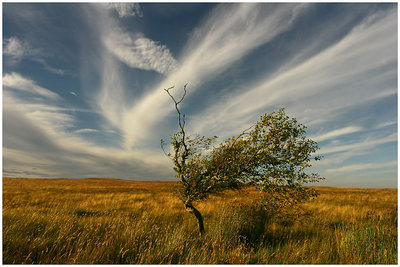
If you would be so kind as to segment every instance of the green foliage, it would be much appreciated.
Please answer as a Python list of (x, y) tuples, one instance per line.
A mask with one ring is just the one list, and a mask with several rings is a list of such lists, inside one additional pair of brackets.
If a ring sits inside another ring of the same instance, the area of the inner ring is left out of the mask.
[(260, 191), (261, 201), (268, 212), (281, 215), (297, 204), (317, 195), (314, 190), (305, 188), (304, 184), (324, 179), (315, 173), (307, 174), (304, 169), (311, 167), (311, 160), (319, 160), (319, 157), (311, 157), (318, 149), (317, 142), (306, 138), (306, 127), (298, 122), (295, 118), (289, 118), (283, 109), (262, 116), (260, 120), (237, 136), (233, 137), (218, 145), (210, 148), (217, 136), (209, 138), (202, 136), (187, 136), (185, 129), (185, 115), (179, 110), (179, 104), (183, 101), (187, 91), (185, 84), (183, 96), (178, 100), (169, 92), (173, 87), (165, 90), (174, 102), (178, 117), (179, 131), (171, 136), (171, 144), (173, 153), (166, 153), (164, 149), (165, 143), (162, 139), (161, 144), (165, 154), (171, 158), (175, 165), (174, 169), (182, 185), (180, 196), (187, 210), (193, 213), (197, 217), (200, 234), (204, 233), (203, 219), (201, 213), (193, 206), (193, 202), (205, 199), (211, 194), (216, 194), (231, 189), (236, 190), (248, 185), (257, 185)]
[[(221, 163), (228, 164), (223, 157), (216, 160), (213, 154), (214, 148), (210, 155), (210, 148), (217, 136), (209, 138), (202, 136), (187, 136), (185, 129), (185, 117), (179, 109), (179, 105), (183, 100), (186, 94), (186, 84), (184, 87), (184, 93), (180, 100), (176, 100), (171, 94), (170, 91), (173, 87), (165, 89), (173, 101), (178, 115), (178, 125), (180, 130), (171, 136), (171, 144), (173, 153), (165, 153), (174, 163), (174, 168), (182, 185), (182, 189), (180, 193), (181, 198), (187, 208), (193, 209), (192, 203), (206, 198), (211, 194), (216, 194), (228, 189), (238, 189), (245, 184), (240, 177), (233, 176), (228, 173), (224, 174), (219, 172)], [(164, 151), (165, 142), (161, 139), (161, 145)]]
[(311, 161), (321, 159), (317, 157), (312, 158), (311, 154), (318, 150), (317, 143), (305, 137), (306, 127), (298, 123), (296, 119), (287, 117), (283, 108), (278, 111), (263, 115), (259, 121), (236, 137), (231, 138), (210, 150), (211, 146), (217, 137), (208, 138), (197, 136), (193, 138), (185, 136), (181, 129), (171, 137), (171, 144), (174, 152), (172, 158), (175, 164), (175, 170), (183, 185), (181, 194), (182, 198), (188, 198), (192, 201), (202, 200), (210, 194), (218, 193), (228, 189), (239, 189), (246, 185), (257, 185), (260, 191), (261, 199), (267, 209), (274, 210), (282, 210), (315, 196), (315, 190), (303, 187), (306, 183), (319, 181), (322, 177), (315, 173), (308, 174), (304, 171), (311, 166)]
[(262, 115), (261, 120), (238, 136), (230, 139), (216, 149), (211, 160), (216, 163), (223, 162), (223, 165), (214, 164), (216, 168), (221, 168), (219, 171), (220, 175), (237, 177), (247, 183), (258, 185), (260, 190), (263, 202), (268, 209), (279, 210), (285, 209), (316, 195), (314, 190), (303, 187), (305, 183), (316, 182), (324, 178), (315, 173), (308, 174), (305, 172), (306, 168), (311, 167), (311, 160), (320, 160), (320, 157), (311, 157), (311, 154), (317, 151), (318, 147), (316, 142), (306, 138), (306, 127), (298, 122), (295, 118), (290, 119), (282, 108), (278, 111)]

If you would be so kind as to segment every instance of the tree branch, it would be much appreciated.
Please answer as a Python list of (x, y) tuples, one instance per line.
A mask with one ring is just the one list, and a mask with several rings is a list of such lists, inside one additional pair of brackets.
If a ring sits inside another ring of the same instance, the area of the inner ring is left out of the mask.
[[(168, 94), (174, 102), (175, 108), (178, 114), (178, 124), (181, 130), (180, 131), (182, 135), (181, 140), (178, 144), (177, 150), (178, 148), (178, 151), (180, 146), (183, 145), (184, 149), (184, 150), (181, 156), (181, 162), (179, 163), (176, 158), (176, 164), (178, 165), (180, 177), (180, 178), (184, 184), (186, 181), (182, 173), (182, 167), (186, 165), (186, 160), (189, 154), (189, 150), (186, 143), (186, 134), (184, 129), (185, 123), (185, 114), (182, 114), (178, 106), (184, 99), (187, 93), (187, 92), (186, 88), (188, 84), (185, 84), (183, 88), (184, 92), (182, 96), (178, 102), (170, 92), (170, 90), (174, 88), (174, 86), (170, 87), (171, 88), (164, 89)], [(177, 155), (176, 151), (175, 153), (175, 157)]]

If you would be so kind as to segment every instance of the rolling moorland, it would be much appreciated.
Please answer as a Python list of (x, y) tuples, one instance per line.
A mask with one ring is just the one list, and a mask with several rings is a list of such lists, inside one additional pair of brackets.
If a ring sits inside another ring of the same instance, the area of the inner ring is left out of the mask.
[(287, 217), (279, 218), (269, 216), (257, 205), (258, 193), (253, 187), (240, 192), (229, 192), (197, 204), (204, 217), (206, 233), (201, 239), (198, 233), (196, 221), (193, 215), (186, 212), (181, 201), (172, 193), (177, 183), (169, 182), (139, 182), (108, 179), (38, 179), (3, 178), (3, 263), (70, 264), (225, 264), (231, 263), (238, 264), (254, 263), (259, 264), (397, 264), (397, 189), (360, 189), (316, 187), (320, 195), (301, 207), (302, 215), (298, 218)]

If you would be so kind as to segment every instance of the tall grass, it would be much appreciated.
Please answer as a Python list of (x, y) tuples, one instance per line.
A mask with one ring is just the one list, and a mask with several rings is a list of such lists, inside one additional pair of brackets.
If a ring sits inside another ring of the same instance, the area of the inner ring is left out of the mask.
[(182, 203), (172, 193), (173, 183), (161, 182), (137, 182), (106, 179), (65, 180), (23, 179), (4, 179), (3, 181), (3, 263), (70, 264), (169, 264), (217, 264), (224, 263), (245, 264), (249, 263), (270, 264), (397, 264), (397, 190), (318, 188), (320, 195), (317, 199), (303, 206), (304, 214), (300, 219), (277, 219), (266, 214), (254, 201), (257, 197), (257, 192), (251, 189), (244, 192), (235, 193), (231, 192), (223, 196), (211, 198), (197, 206), (203, 214), (206, 230), (205, 236), (199, 238), (195, 217), (184, 210)]

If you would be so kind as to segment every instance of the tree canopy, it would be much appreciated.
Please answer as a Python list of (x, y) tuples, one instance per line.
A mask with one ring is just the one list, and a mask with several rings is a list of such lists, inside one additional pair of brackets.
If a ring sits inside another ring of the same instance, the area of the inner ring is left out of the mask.
[[(166, 153), (174, 163), (174, 168), (182, 185), (180, 192), (180, 196), (186, 208), (195, 215), (198, 220), (200, 233), (204, 232), (203, 220), (200, 212), (194, 208), (193, 203), (206, 198), (211, 194), (216, 194), (229, 189), (239, 189), (245, 186), (254, 185), (259, 188), (262, 202), (267, 209), (275, 210), (286, 208), (315, 196), (315, 192), (303, 185), (310, 182), (314, 182), (324, 179), (315, 173), (307, 174), (305, 170), (311, 166), (311, 161), (321, 159), (317, 156), (312, 156), (319, 148), (315, 141), (306, 138), (306, 127), (298, 122), (295, 118), (289, 118), (283, 109), (262, 115), (260, 120), (237, 136), (215, 145), (216, 136), (209, 138), (202, 136), (188, 136), (185, 130), (185, 115), (179, 110), (179, 105), (183, 100), (186, 94), (186, 84), (183, 95), (180, 100), (176, 100), (169, 91), (174, 87), (165, 90), (174, 101), (178, 116), (179, 131), (171, 136), (171, 144), (173, 153)], [(162, 141), (162, 147), (166, 143)]]

